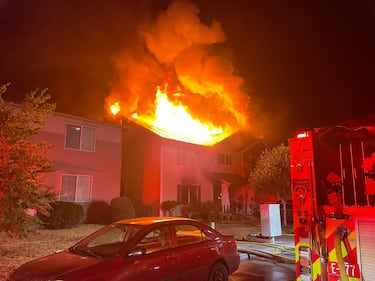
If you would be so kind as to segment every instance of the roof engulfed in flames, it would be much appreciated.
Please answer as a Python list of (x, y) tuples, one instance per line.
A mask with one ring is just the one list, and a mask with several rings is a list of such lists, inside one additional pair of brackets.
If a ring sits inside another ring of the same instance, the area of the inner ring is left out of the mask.
[(157, 87), (156, 91), (155, 108), (155, 114), (152, 116), (133, 115), (134, 121), (163, 137), (176, 140), (203, 145), (211, 145), (220, 141), (232, 134), (233, 131), (222, 127), (216, 126), (210, 122), (206, 122), (196, 119), (189, 113), (189, 109), (184, 105), (180, 103), (175, 104), (175, 103), (169, 100), (167, 93), (162, 91), (161, 87)]
[(216, 55), (209, 54), (207, 46), (211, 46), (225, 41), (225, 35), (217, 21), (208, 26), (201, 23), (198, 16), (199, 10), (194, 4), (187, 0), (175, 0), (143, 34), (144, 43), (147, 51), (139, 53), (140, 47), (137, 51), (127, 50), (117, 58), (117, 78), (107, 99), (107, 108), (112, 114), (129, 119), (149, 129), (163, 137), (203, 145), (213, 145), (239, 130), (247, 127), (247, 108), (249, 97), (242, 89), (243, 79), (233, 74), (234, 70), (232, 64), (224, 58)]

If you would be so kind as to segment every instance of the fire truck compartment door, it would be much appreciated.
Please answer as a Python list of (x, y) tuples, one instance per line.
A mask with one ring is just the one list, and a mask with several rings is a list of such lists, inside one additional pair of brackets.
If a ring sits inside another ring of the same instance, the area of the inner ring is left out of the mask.
[(375, 257), (375, 246), (373, 233), (375, 228), (375, 220), (358, 219), (358, 229), (360, 258), (361, 270), (364, 280), (373, 280), (375, 275), (375, 269), (374, 265)]

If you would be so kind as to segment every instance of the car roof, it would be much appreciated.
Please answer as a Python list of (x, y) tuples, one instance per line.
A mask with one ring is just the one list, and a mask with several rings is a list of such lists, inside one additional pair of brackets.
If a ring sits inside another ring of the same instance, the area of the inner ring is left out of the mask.
[(199, 222), (193, 219), (181, 217), (164, 217), (160, 216), (158, 217), (143, 217), (133, 218), (122, 220), (115, 222), (115, 224), (128, 224), (141, 225), (145, 226), (157, 223), (168, 222)]

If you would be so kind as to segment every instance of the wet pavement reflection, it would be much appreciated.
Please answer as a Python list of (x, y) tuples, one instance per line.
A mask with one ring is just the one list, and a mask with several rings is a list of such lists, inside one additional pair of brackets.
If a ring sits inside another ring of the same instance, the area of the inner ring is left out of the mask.
[(296, 281), (295, 269), (295, 265), (291, 264), (274, 262), (268, 259), (258, 258), (253, 258), (249, 260), (244, 256), (241, 255), (241, 264), (239, 269), (234, 273), (230, 277), (229, 281), (292, 281)]

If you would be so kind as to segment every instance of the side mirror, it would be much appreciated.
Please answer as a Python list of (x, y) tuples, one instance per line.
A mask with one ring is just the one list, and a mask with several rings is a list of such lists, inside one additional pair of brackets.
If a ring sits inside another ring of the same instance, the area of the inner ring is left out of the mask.
[(147, 249), (143, 248), (138, 247), (138, 248), (133, 249), (129, 252), (128, 252), (127, 256), (130, 257), (136, 257), (141, 256), (146, 254), (146, 250)]

